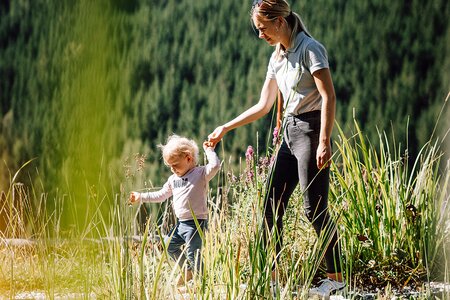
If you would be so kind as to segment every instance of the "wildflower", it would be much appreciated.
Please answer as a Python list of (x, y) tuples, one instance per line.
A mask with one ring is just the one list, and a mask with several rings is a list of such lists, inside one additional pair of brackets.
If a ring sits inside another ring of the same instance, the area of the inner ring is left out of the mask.
[(247, 173), (247, 180), (248, 182), (252, 182), (254, 177), (254, 175), (253, 171), (249, 170)]
[(246, 156), (246, 160), (249, 161), (251, 161), (253, 158), (254, 151), (252, 146), (250, 144), (247, 148), (245, 156)]
[(259, 159), (258, 168), (258, 173), (259, 175), (264, 174), (266, 173), (270, 165), (270, 159), (267, 157), (262, 157)]
[(276, 145), (278, 143), (279, 139), (279, 131), (278, 127), (275, 127), (273, 130), (273, 142), (272, 140), (273, 145)]
[(253, 165), (254, 164), (253, 157), (254, 151), (252, 146), (250, 144), (247, 148), (245, 155), (246, 157), (246, 182), (249, 183), (253, 181), (254, 176), (254, 172), (252, 171)]

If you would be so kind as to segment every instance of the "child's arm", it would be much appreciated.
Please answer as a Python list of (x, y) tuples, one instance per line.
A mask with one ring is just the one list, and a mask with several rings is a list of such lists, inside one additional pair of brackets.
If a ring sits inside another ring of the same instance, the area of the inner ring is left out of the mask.
[(128, 199), (129, 204), (132, 204), (144, 202), (149, 202), (156, 203), (165, 201), (167, 199), (172, 196), (172, 190), (169, 185), (167, 181), (161, 190), (153, 192), (147, 192), (143, 193), (135, 192), (134, 191), (130, 193), (129, 200)]
[(203, 148), (205, 152), (208, 162), (208, 163), (205, 167), (205, 174), (206, 178), (208, 181), (210, 180), (216, 175), (220, 168), (220, 161), (217, 155), (214, 150), (215, 145), (211, 142), (205, 141), (203, 144)]
[(140, 202), (140, 195), (141, 193), (133, 191), (134, 192), (131, 192), (128, 200), (128, 204), (130, 204), (131, 205), (137, 203), (135, 202)]

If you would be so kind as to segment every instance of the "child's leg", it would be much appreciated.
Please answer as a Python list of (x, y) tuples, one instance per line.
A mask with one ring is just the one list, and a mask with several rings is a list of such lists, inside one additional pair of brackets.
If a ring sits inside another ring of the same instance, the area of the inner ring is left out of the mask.
[[(202, 247), (202, 240), (194, 220), (183, 221), (184, 237), (186, 242), (187, 248), (188, 269), (192, 270), (197, 273), (201, 273), (202, 269), (201, 255), (200, 251)], [(206, 228), (207, 222), (206, 220), (198, 220), (200, 227), (202, 231)]]
[(180, 222), (177, 222), (177, 223), (170, 231), (169, 235), (165, 238), (164, 242), (167, 248), (167, 251), (170, 257), (176, 261), (179, 265), (181, 267), (184, 265), (186, 258), (181, 248), (185, 243), (185, 241), (179, 229)]

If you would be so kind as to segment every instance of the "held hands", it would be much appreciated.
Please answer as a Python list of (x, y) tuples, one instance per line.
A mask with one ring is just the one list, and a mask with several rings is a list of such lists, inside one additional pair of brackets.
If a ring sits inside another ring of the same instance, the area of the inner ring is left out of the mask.
[(319, 169), (330, 167), (331, 163), (332, 151), (330, 141), (326, 142), (320, 142), (318, 147), (317, 150), (316, 158), (318, 170)]
[(212, 143), (213, 146), (215, 146), (222, 138), (225, 134), (226, 132), (226, 128), (223, 126), (219, 126), (210, 134), (208, 136), (208, 141)]
[(138, 192), (131, 192), (127, 203), (130, 205), (132, 205), (139, 202), (140, 200), (140, 193)]
[(215, 146), (215, 144), (209, 141), (204, 141), (203, 143), (203, 147), (204, 151), (210, 150), (214, 150)]

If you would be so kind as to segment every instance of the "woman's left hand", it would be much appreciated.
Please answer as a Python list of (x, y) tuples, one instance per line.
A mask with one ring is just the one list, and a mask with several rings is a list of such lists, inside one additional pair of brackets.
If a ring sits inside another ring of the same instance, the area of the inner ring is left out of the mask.
[(320, 169), (330, 167), (331, 163), (332, 151), (330, 142), (320, 142), (318, 147), (317, 150), (316, 160), (318, 169)]

